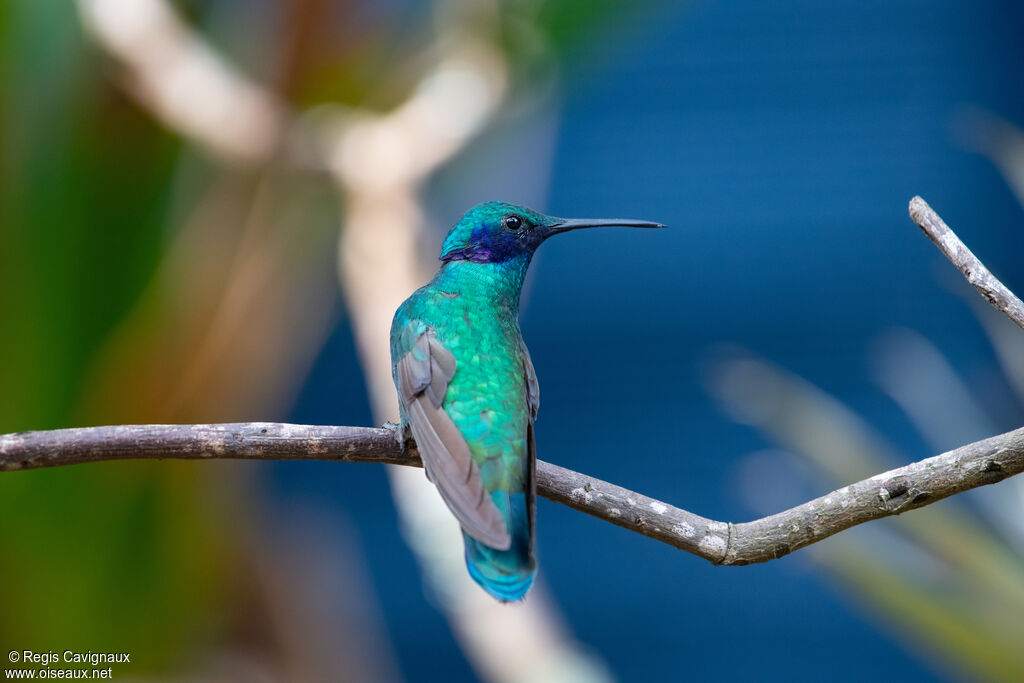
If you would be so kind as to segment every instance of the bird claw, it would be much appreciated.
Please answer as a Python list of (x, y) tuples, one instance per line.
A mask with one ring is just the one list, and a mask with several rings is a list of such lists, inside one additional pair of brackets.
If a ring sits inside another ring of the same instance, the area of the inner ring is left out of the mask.
[(411, 436), (408, 424), (402, 425), (390, 421), (386, 421), (381, 428), (391, 431), (400, 448), (404, 451), (406, 442), (411, 438)]

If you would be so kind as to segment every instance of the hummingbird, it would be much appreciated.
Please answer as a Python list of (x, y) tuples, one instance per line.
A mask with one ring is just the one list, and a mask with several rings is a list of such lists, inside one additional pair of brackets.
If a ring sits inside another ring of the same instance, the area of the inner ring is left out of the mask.
[(401, 410), (397, 438), (404, 443), (410, 432), (418, 448), (427, 476), (461, 526), (469, 575), (489, 594), (503, 603), (524, 598), (537, 572), (534, 554), (536, 448), (533, 427), (539, 408), (539, 384), (518, 323), (520, 296), (527, 270), (536, 249), (551, 236), (578, 229), (611, 226), (663, 228), (659, 223), (628, 219), (566, 219), (548, 216), (515, 204), (493, 201), (473, 206), (449, 232), (440, 251), (441, 266), (433, 279), (403, 302), (394, 315), (390, 337), (392, 372)]

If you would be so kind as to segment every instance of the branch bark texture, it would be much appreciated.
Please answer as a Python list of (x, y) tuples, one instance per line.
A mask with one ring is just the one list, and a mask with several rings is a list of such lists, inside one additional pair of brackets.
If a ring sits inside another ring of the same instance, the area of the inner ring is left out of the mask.
[[(1024, 471), (1024, 427), (857, 482), (778, 514), (745, 523), (717, 522), (596, 478), (541, 461), (537, 465), (538, 491), (542, 496), (688, 552), (716, 564), (743, 565), (773, 560), (861, 523), (919, 508), (960, 492), (999, 481)], [(82, 428), (17, 433), (0, 436), (0, 472), (123, 459), (179, 459), (312, 460), (384, 463), (411, 466), (422, 466), (413, 443), (399, 446), (391, 429), (266, 423), (235, 423), (196, 425), (140, 425)]]
[(1024, 329), (1024, 303), (1010, 290), (998, 280), (949, 227), (937, 213), (919, 196), (915, 196), (909, 203), (909, 213), (912, 219), (941, 251), (960, 271), (972, 286), (990, 303), (1005, 314), (1022, 329)]

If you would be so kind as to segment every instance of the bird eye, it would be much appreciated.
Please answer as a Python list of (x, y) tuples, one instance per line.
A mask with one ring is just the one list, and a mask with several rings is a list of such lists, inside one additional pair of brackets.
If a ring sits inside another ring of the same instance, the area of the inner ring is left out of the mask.
[(515, 231), (519, 230), (523, 224), (523, 220), (519, 215), (511, 214), (504, 217), (503, 222), (504, 227), (510, 230)]

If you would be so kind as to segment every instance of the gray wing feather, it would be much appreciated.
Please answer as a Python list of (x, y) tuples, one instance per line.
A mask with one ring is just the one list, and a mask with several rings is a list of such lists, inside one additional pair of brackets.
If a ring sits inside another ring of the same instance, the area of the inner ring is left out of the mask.
[(533, 553), (533, 544), (535, 537), (536, 503), (536, 448), (534, 427), (531, 421), (528, 427), (527, 439), (528, 449), (528, 480), (526, 488), (528, 516), (529, 521), (530, 533), (529, 537), (531, 545), (530, 552)]
[(449, 384), (455, 373), (456, 363), (455, 356), (431, 335), (423, 335), (429, 338), (430, 366), (430, 383), (426, 388), (425, 392), (434, 407), (440, 408), (443, 402)]
[(403, 359), (410, 358), (409, 362), (399, 363), (399, 371), (402, 382), (402, 397), (406, 402), (423, 391), (430, 385), (431, 377), (431, 368), (429, 360), (429, 338), (427, 334), (423, 334), (418, 337), (411, 350)]
[(535, 370), (528, 350), (524, 344), (521, 344), (521, 356), (523, 361), (527, 384), (527, 389), (528, 403), (530, 411), (531, 423), (536, 420), (537, 415), (539, 411), (540, 395), (540, 389)]
[(500, 511), (487, 494), (477, 465), (463, 436), (442, 406), (448, 385), (454, 375), (456, 363), (454, 356), (434, 337), (433, 330), (428, 328), (416, 341), (411, 350), (397, 362), (399, 389), (406, 416), (420, 452), (429, 478), (437, 487), (443, 499), (467, 534), (488, 546), (500, 550), (509, 549), (512, 541)]
[(526, 485), (527, 505), (530, 530), (531, 545), (535, 537), (536, 501), (536, 450), (535, 433), (533, 424), (539, 411), (540, 393), (539, 384), (533, 364), (528, 350), (523, 342), (521, 346), (521, 355), (523, 362), (530, 419), (527, 431), (528, 464), (528, 480)]

